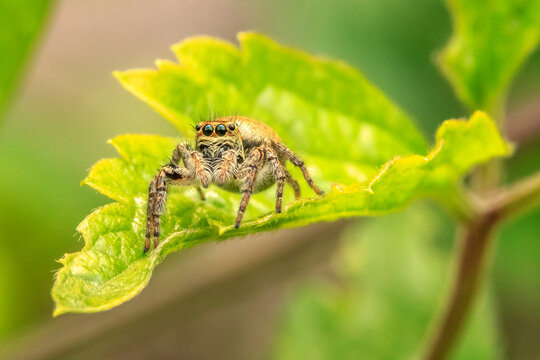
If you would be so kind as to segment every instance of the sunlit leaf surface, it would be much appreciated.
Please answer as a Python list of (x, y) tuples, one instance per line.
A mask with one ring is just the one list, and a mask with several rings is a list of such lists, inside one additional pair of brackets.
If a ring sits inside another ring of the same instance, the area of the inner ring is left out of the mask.
[(77, 227), (86, 242), (82, 252), (67, 255), (59, 261), (65, 266), (58, 272), (52, 294), (57, 306), (54, 314), (69, 312), (93, 312), (108, 309), (132, 298), (147, 285), (154, 268), (168, 253), (204, 242), (222, 240), (236, 236), (286, 227), (296, 227), (319, 221), (332, 221), (344, 217), (376, 215), (398, 210), (417, 197), (436, 194), (443, 199), (451, 194), (459, 179), (475, 165), (493, 157), (508, 155), (508, 148), (490, 118), (483, 112), (475, 113), (469, 121), (453, 120), (443, 123), (438, 132), (433, 150), (428, 153), (426, 144), (409, 119), (355, 70), (340, 62), (320, 59), (279, 45), (259, 34), (242, 34), (240, 50), (224, 42), (207, 38), (192, 39), (173, 47), (182, 63), (158, 62), (159, 70), (135, 70), (116, 74), (124, 86), (163, 114), (177, 126), (185, 136), (191, 136), (191, 125), (210, 110), (215, 113), (237, 113), (254, 117), (269, 124), (278, 131), (288, 146), (303, 157), (315, 180), (328, 194), (319, 198), (309, 189), (296, 169), (289, 168), (302, 185), (303, 199), (295, 202), (291, 189), (286, 190), (283, 214), (274, 213), (275, 187), (254, 195), (239, 229), (232, 227), (241, 196), (212, 186), (206, 192), (207, 201), (201, 201), (193, 188), (175, 188), (171, 190), (165, 213), (162, 218), (161, 245), (145, 256), (143, 249), (148, 184), (158, 168), (165, 163), (176, 145), (182, 139), (147, 135), (124, 135), (111, 140), (121, 158), (100, 160), (91, 170), (84, 183), (117, 201), (94, 211)]

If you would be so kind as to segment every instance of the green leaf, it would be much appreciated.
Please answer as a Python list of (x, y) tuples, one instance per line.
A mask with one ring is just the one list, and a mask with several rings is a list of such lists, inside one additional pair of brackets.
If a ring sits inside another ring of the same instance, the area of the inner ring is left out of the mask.
[(447, 0), (448, 5), (453, 18), (453, 34), (449, 42), (438, 57), (440, 67), (453, 86), (460, 100), (473, 109), (491, 110), (493, 107), (500, 106), (509, 84), (517, 70), (537, 46), (540, 36), (540, 0), (495, 0), (491, 1)]
[[(206, 192), (206, 201), (202, 201), (193, 188), (172, 188), (162, 221), (161, 242), (157, 249), (146, 255), (142, 252), (145, 230), (147, 187), (158, 168), (164, 164), (180, 139), (146, 135), (124, 135), (110, 140), (122, 157), (98, 161), (83, 182), (118, 202), (96, 210), (82, 222), (78, 229), (86, 242), (82, 252), (65, 256), (61, 261), (64, 266), (58, 273), (52, 292), (56, 305), (55, 315), (67, 312), (94, 312), (110, 308), (132, 298), (147, 284), (154, 267), (171, 252), (207, 241), (219, 241), (241, 235), (287, 227), (296, 227), (319, 221), (330, 221), (345, 217), (376, 215), (398, 210), (417, 197), (434, 193), (447, 194), (471, 167), (492, 157), (508, 155), (508, 147), (487, 115), (478, 111), (469, 121), (452, 120), (441, 125), (433, 151), (426, 155), (424, 142), (408, 118), (354, 70), (339, 62), (319, 59), (281, 46), (259, 35), (242, 36), (243, 51), (239, 52), (231, 45), (207, 38), (192, 40), (175, 47), (184, 65), (160, 63), (160, 71), (140, 70), (117, 74), (124, 85), (170, 119), (185, 132), (190, 131), (186, 119), (194, 120), (197, 105), (203, 110), (219, 102), (236, 101), (235, 105), (277, 129), (286, 144), (303, 157), (314, 179), (328, 194), (324, 197), (316, 197), (304, 181), (300, 181), (304, 198), (295, 202), (292, 190), (286, 188), (283, 213), (274, 213), (275, 190), (271, 188), (252, 197), (240, 229), (232, 227), (241, 196), (212, 186)], [(294, 177), (302, 179), (301, 172), (289, 166)], [(220, 97), (226, 92), (236, 95), (226, 99)]]
[(7, 0), (0, 2), (0, 116), (7, 101), (31, 47), (44, 21), (51, 1), (46, 0)]
[[(383, 162), (390, 157), (401, 153), (422, 152), (426, 149), (425, 141), (409, 119), (401, 110), (394, 106), (355, 69), (341, 62), (313, 57), (301, 52), (282, 46), (263, 36), (251, 33), (241, 33), (239, 39), (242, 51), (224, 41), (203, 37), (189, 39), (172, 47), (182, 65), (160, 60), (156, 62), (158, 70), (134, 70), (114, 73), (125, 88), (154, 108), (168, 119), (184, 134), (191, 134), (191, 123), (212, 114), (248, 114), (255, 118), (263, 120), (286, 138), (289, 133), (288, 143), (297, 150), (314, 150), (333, 154), (332, 149), (321, 147), (323, 139), (320, 132), (333, 137), (331, 144), (340, 150), (353, 150), (355, 155), (377, 163)], [(344, 148), (342, 139), (352, 135), (363, 142), (355, 141), (348, 148)], [(301, 121), (294, 121), (299, 115), (312, 123), (311, 127), (304, 126)], [(379, 141), (387, 146), (373, 147)], [(402, 129), (398, 137), (395, 131), (396, 127)], [(301, 132), (302, 136), (290, 136)]]

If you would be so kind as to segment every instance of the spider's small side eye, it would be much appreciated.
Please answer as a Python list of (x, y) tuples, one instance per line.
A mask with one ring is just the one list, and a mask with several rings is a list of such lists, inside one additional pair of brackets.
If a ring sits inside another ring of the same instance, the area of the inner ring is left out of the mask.
[(215, 131), (216, 129), (216, 134), (219, 134), (217, 135), (222, 136), (226, 134), (227, 130), (225, 126), (226, 125), (220, 124), (218, 126), (217, 124)]
[(202, 128), (201, 124), (197, 124), (195, 128), (197, 132), (198, 131), (201, 129), (201, 126)]
[(203, 127), (203, 134), (206, 136), (210, 136), (213, 132), (214, 129), (212, 125), (208, 124)]
[(233, 124), (228, 124), (228, 126), (229, 130), (234, 131), (235, 129), (235, 125)]

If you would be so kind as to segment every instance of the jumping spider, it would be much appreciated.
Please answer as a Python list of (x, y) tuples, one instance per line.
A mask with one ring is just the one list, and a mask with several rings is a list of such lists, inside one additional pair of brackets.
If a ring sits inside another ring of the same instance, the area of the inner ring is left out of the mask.
[[(268, 125), (251, 118), (239, 116), (227, 116), (208, 121), (202, 121), (196, 125), (195, 150), (185, 143), (178, 144), (173, 152), (170, 162), (161, 168), (150, 184), (147, 208), (147, 225), (144, 252), (149, 251), (151, 238), (154, 237), (154, 247), (158, 247), (159, 239), (160, 219), (165, 207), (169, 185), (186, 186), (196, 186), (200, 196), (205, 199), (200, 186), (206, 188), (212, 183), (226, 190), (243, 194), (234, 227), (238, 228), (252, 193), (264, 190), (277, 182), (276, 203), (276, 213), (281, 212), (284, 183), (287, 182), (294, 190), (296, 199), (300, 198), (300, 186), (286, 169), (285, 165), (287, 160), (300, 168), (307, 183), (319, 195), (325, 194), (313, 182), (302, 160), (283, 144), (277, 133)], [(185, 166), (180, 166), (181, 159)]]

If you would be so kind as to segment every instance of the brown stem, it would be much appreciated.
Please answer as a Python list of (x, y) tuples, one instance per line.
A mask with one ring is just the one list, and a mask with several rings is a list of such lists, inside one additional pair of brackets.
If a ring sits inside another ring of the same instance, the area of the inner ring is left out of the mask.
[[(437, 320), (434, 327), (428, 334), (428, 342), (421, 359), (426, 360), (442, 360), (448, 357), (456, 342), (465, 324), (467, 317), (479, 288), (491, 245), (493, 232), (495, 227), (501, 219), (499, 208), (495, 207), (490, 207), (491, 203), (486, 206), (475, 206), (475, 211), (471, 211), (473, 218), (468, 222), (462, 222), (463, 229), (458, 232), (458, 237), (456, 253), (456, 267), (450, 294), (441, 316)], [(498, 159), (483, 165), (476, 169), (471, 180), (471, 186), (480, 197), (491, 197), (496, 190), (500, 182), (502, 171), (502, 163)], [(504, 113), (502, 101), (489, 112), (496, 121), (499, 128), (504, 127)]]
[(497, 224), (530, 208), (540, 203), (540, 171), (532, 176), (495, 193), (489, 201), (482, 206), (483, 210), (471, 211), (474, 217), (471, 221), (463, 225), (464, 229), (460, 232), (459, 237), (455, 274), (454, 281), (448, 302), (441, 317), (437, 322), (433, 332), (429, 334), (430, 338), (426, 351), (421, 358), (425, 360), (437, 360), (447, 358), (455, 344), (464, 324), (476, 294), (483, 274), (492, 241), (493, 232)]
[(463, 327), (478, 289), (492, 241), (493, 230), (499, 219), (498, 213), (488, 212), (481, 215), (464, 229), (459, 235), (460, 240), (457, 244), (459, 248), (452, 291), (442, 316), (437, 323), (432, 333), (426, 351), (421, 358), (425, 360), (438, 360), (447, 358), (455, 343)]

